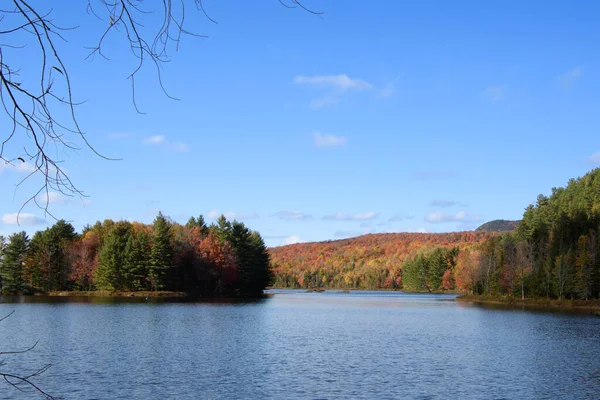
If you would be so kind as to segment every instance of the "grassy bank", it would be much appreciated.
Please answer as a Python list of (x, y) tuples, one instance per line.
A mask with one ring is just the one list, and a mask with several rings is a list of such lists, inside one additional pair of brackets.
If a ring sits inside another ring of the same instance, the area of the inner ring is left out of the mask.
[(571, 299), (563, 300), (543, 298), (527, 298), (523, 299), (506, 296), (469, 295), (468, 295), (460, 295), (455, 300), (460, 301), (482, 304), (503, 306), (509, 308), (519, 308), (542, 309), (562, 311), (570, 311), (595, 314), (600, 316), (600, 300), (596, 299), (592, 300), (573, 300)]
[(164, 297), (173, 298), (177, 297), (180, 298), (189, 296), (185, 292), (163, 291), (108, 291), (99, 290), (95, 291), (56, 291), (47, 293), (50, 296), (76, 296), (99, 297)]

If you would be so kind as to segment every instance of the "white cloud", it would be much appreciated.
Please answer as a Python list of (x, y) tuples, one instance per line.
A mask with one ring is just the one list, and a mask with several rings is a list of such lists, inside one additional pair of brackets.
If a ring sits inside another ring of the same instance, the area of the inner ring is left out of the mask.
[(598, 152), (588, 157), (588, 161), (593, 164), (600, 164), (600, 152)]
[(494, 86), (490, 86), (483, 90), (483, 96), (488, 100), (493, 103), (495, 103), (505, 99), (508, 95), (508, 85), (498, 85)]
[(565, 89), (572, 87), (576, 82), (581, 77), (583, 73), (581, 67), (576, 67), (558, 77), (558, 81), (559, 85)]
[(310, 105), (311, 109), (318, 109), (340, 102), (340, 95), (351, 90), (358, 91), (363, 91), (372, 89), (374, 87), (369, 82), (359, 79), (353, 79), (344, 74), (339, 74), (337, 75), (328, 75), (306, 76), (299, 75), (294, 77), (293, 81), (297, 84), (305, 84), (314, 86), (330, 88), (333, 91), (326, 96), (321, 98), (313, 99)]
[(157, 135), (149, 137), (143, 139), (143, 143), (152, 145), (156, 145), (164, 142), (165, 140), (165, 136), (163, 135)]
[(258, 213), (239, 213), (230, 211), (226, 212), (222, 212), (218, 209), (214, 209), (209, 211), (207, 215), (207, 219), (214, 219), (212, 220), (218, 219), (223, 214), (227, 220), (244, 220), (258, 218)]
[(58, 192), (51, 191), (47, 193), (41, 193), (37, 198), (38, 202), (42, 203), (43, 204), (51, 204), (56, 203), (65, 202), (69, 200), (69, 196), (67, 196), (63, 194)]
[(464, 211), (460, 211), (455, 214), (445, 214), (441, 212), (437, 211), (433, 211), (425, 217), (425, 221), (432, 223), (460, 222), (478, 222), (482, 220), (481, 216), (471, 215), (467, 215)]
[(357, 213), (353, 214), (347, 214), (339, 212), (335, 214), (326, 215), (322, 218), (323, 220), (338, 221), (359, 221), (372, 220), (376, 218), (378, 214), (374, 212)]
[(46, 220), (29, 213), (7, 213), (2, 216), (2, 223), (8, 225), (36, 225), (45, 224)]
[(409, 232), (414, 233), (427, 233), (427, 230), (424, 228), (415, 228), (417, 229), (413, 229), (409, 230)]
[(291, 235), (293, 236), (290, 236), (283, 238), (282, 243), (282, 245), (288, 245), (300, 243), (304, 243), (305, 241), (300, 237), (296, 235)]
[(293, 220), (310, 220), (312, 219), (312, 215), (310, 215), (294, 210), (290, 211), (281, 211), (274, 214), (272, 215), (282, 220), (292, 221)]
[(313, 135), (314, 145), (321, 148), (326, 147), (334, 147), (341, 146), (347, 143), (347, 138), (343, 136), (339, 136), (328, 134), (322, 134), (316, 131)]
[(368, 90), (373, 87), (370, 83), (360, 79), (353, 79), (344, 74), (339, 74), (337, 75), (328, 75), (306, 76), (299, 75), (294, 77), (294, 83), (301, 84), (305, 84), (330, 87), (334, 88), (340, 92), (344, 92), (348, 90)]
[(20, 160), (16, 160), (10, 163), (0, 160), (0, 173), (7, 171), (19, 173), (29, 174), (35, 171), (36, 169), (35, 165), (31, 163), (27, 162), (21, 162)]

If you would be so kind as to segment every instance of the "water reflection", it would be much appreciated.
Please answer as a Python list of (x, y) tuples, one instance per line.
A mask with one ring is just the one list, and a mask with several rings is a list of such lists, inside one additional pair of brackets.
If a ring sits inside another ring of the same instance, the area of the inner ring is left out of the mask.
[[(43, 298), (16, 299), (13, 304), (0, 304), (0, 313), (15, 309), (15, 314), (0, 324), (1, 347), (14, 348), (40, 340), (36, 349), (22, 357), (8, 357), (6, 365), (26, 372), (34, 366), (52, 363), (54, 367), (37, 381), (51, 392), (73, 399), (187, 399), (210, 398), (235, 399), (328, 398), (376, 399), (393, 398), (458, 398), (479, 399), (502, 398), (557, 398), (596, 399), (600, 390), (600, 318), (524, 311), (507, 312), (494, 308), (452, 301), (453, 296), (407, 294), (396, 292), (306, 293), (302, 291), (270, 291), (268, 298), (253, 302), (196, 302), (118, 298), (108, 299), (52, 298), (52, 303)], [(27, 399), (32, 397), (0, 386), (0, 398)]]

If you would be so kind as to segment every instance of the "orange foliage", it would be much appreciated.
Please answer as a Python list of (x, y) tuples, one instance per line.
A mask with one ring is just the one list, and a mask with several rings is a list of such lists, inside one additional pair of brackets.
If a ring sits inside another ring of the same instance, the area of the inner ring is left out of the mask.
[[(355, 288), (374, 289), (378, 288), (395, 289), (401, 288), (401, 271), (403, 262), (425, 248), (441, 246), (463, 249), (483, 242), (498, 233), (479, 231), (468, 231), (436, 234), (418, 233), (372, 234), (343, 240), (289, 245), (269, 249), (273, 267), (275, 287), (302, 287)], [(446, 279), (446, 285), (450, 287), (452, 280), (450, 276)]]

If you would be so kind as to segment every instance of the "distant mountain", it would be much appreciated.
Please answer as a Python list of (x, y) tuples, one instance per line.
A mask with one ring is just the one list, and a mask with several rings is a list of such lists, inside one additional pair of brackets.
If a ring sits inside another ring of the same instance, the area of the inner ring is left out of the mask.
[(499, 219), (497, 220), (490, 221), (483, 224), (476, 229), (476, 231), (483, 231), (494, 232), (507, 231), (511, 231), (515, 230), (520, 222), (519, 220), (505, 220)]

